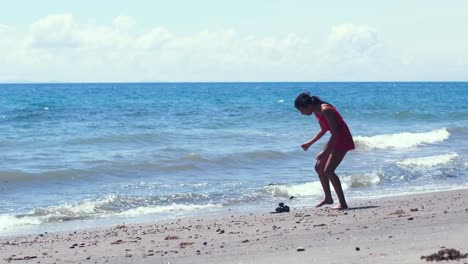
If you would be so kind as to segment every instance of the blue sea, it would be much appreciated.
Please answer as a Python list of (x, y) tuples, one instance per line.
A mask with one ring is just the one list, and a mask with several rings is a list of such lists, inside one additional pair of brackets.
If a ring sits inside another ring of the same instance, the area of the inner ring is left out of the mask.
[(322, 196), (321, 186), (314, 170), (315, 158), (328, 140), (328, 134), (306, 152), (299, 147), (318, 131), (319, 126), (314, 117), (301, 115), (294, 107), (294, 99), (301, 92), (308, 91), (335, 105), (350, 127), (357, 149), (348, 153), (337, 172), (341, 179), (349, 205), (353, 207), (353, 200), (468, 188), (468, 83), (402, 83), (129, 83), (89, 84), (0, 84), (0, 235), (67, 230), (152, 221), (197, 215), (204, 215), (231, 212), (273, 211), (280, 201), (292, 207), (312, 207)]

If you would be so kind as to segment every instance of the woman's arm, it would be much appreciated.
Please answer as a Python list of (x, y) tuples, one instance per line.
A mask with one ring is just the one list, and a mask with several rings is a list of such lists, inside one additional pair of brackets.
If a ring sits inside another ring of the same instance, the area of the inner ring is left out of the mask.
[(310, 148), (310, 146), (320, 139), (326, 132), (322, 127), (315, 135), (312, 139), (305, 143), (300, 146), (306, 151)]
[(320, 128), (320, 130), (316, 133), (312, 139), (305, 143), (300, 146), (306, 151), (310, 148), (310, 146), (320, 139), (327, 131), (323, 126), (321, 122), (319, 122)]

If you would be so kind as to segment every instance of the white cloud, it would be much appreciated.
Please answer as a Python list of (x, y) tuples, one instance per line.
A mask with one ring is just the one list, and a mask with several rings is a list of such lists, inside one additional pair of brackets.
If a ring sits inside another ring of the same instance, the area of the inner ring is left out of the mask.
[[(118, 16), (107, 24), (78, 23), (71, 14), (57, 14), (44, 17), (30, 25), (29, 30), (23, 32), (0, 24), (0, 67), (3, 71), (0, 81), (14, 78), (23, 80), (42, 81), (54, 80), (83, 82), (156, 80), (161, 81), (291, 81), (316, 80), (320, 81), (335, 80), (380, 80), (411, 79), (411, 76), (429, 76), (430, 67), (418, 67), (417, 72), (411, 67), (421, 60), (421, 55), (415, 58), (411, 53), (390, 55), (380, 39), (380, 32), (368, 25), (341, 24), (330, 29), (330, 34), (321, 42), (313, 41), (293, 33), (277, 36), (248, 35), (229, 29), (215, 31), (203, 30), (189, 34), (179, 34), (161, 26), (142, 32), (135, 30), (136, 21), (126, 16)], [(450, 78), (463, 72), (467, 66), (465, 52), (464, 59), (456, 62), (457, 68), (451, 72)], [(445, 62), (436, 69), (448, 68), (449, 62)], [(426, 58), (425, 65), (430, 65), (430, 58)]]
[(71, 14), (57, 14), (47, 16), (31, 24), (28, 31), (22, 33), (16, 42), (23, 42), (27, 45), (9, 45), (11, 55), (9, 61), (16, 68), (35, 79), (39, 77), (43, 80), (84, 81), (136, 81), (144, 79), (193, 81), (200, 80), (242, 80), (245, 75), (249, 79), (266, 80), (270, 78), (272, 71), (276, 73), (287, 72), (288, 65), (294, 64), (305, 43), (301, 38), (293, 34), (278, 38), (240, 35), (233, 30), (205, 31), (187, 35), (177, 35), (162, 27), (157, 27), (140, 34), (135, 34), (130, 30), (134, 23), (132, 19), (127, 17), (116, 17), (110, 26), (93, 24), (79, 25)]
[(356, 25), (347, 23), (338, 25), (333, 27), (324, 43), (323, 47), (319, 53), (318, 58), (320, 66), (317, 70), (318, 75), (325, 80), (352, 81), (368, 80), (371, 81), (383, 80), (388, 72), (388, 65), (394, 63), (393, 59), (389, 56), (383, 48), (383, 46), (379, 39), (377, 30), (367, 25)]
[(82, 47), (85, 51), (88, 49), (102, 49), (102, 52), (106, 53), (111, 52), (115, 49), (124, 48), (128, 45), (131, 40), (131, 38), (124, 33), (120, 32), (114, 28), (109, 26), (91, 25), (86, 27), (81, 28), (76, 31), (80, 41), (82, 43)]
[(142, 35), (136, 39), (136, 46), (145, 49), (157, 48), (161, 47), (162, 44), (170, 39), (171, 39), (172, 35), (171, 34), (167, 29), (161, 27), (159, 28), (155, 28), (151, 30), (151, 31), (147, 33)]
[(135, 21), (130, 17), (126, 16), (119, 16), (115, 18), (114, 17), (113, 24), (117, 31), (122, 32), (127, 32), (135, 25)]
[(381, 47), (376, 30), (366, 25), (341, 24), (337, 26), (333, 27), (326, 44), (326, 48), (329, 56), (335, 57), (339, 59), (351, 60), (352, 61), (369, 58), (374, 55), (377, 50)]
[(40, 48), (64, 48), (77, 47), (81, 45), (77, 31), (77, 26), (72, 15), (70, 14), (55, 14), (53, 15), (49, 15), (31, 24), (29, 30), (29, 35), (26, 41), (26, 44), (31, 47)]
[(6, 45), (6, 44), (12, 40), (12, 36), (11, 36), (13, 32), (11, 28), (6, 25), (4, 25), (0, 24), (0, 46)]
[(0, 34), (5, 32), (9, 30), (9, 27), (6, 25), (0, 24)]

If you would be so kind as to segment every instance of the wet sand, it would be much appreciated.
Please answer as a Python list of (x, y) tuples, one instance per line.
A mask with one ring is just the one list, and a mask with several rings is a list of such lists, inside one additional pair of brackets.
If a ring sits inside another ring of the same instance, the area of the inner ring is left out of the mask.
[[(350, 210), (338, 211), (327, 208), (292, 208), (290, 213), (270, 214), (269, 208), (264, 211), (247, 214), (235, 214), (228, 211), (223, 215), (177, 219), (168, 221), (131, 225), (122, 225), (99, 229), (9, 237), (0, 237), (0, 263), (169, 263), (173, 264), (184, 263), (282, 263), (286, 264), (311, 263), (427, 263), (420, 257), (435, 253), (442, 249), (455, 249), (468, 254), (468, 189), (461, 190), (395, 197), (364, 201), (349, 201)], [(468, 259), (464, 258), (449, 263), (468, 263)]]

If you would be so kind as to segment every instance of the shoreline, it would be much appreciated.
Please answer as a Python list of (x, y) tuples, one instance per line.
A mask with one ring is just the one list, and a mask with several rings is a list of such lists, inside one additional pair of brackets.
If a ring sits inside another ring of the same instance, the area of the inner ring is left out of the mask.
[[(50, 223), (44, 223), (21, 227), (16, 230), (7, 228), (0, 232), (0, 239), (11, 237), (18, 237), (34, 235), (38, 235), (42, 233), (63, 233), (79, 231), (99, 230), (113, 227), (119, 225), (142, 225), (156, 223), (164, 223), (174, 221), (174, 219), (211, 218), (229, 214), (242, 215), (259, 212), (268, 213), (272, 211), (277, 207), (279, 202), (286, 203), (291, 209), (302, 210), (311, 210), (316, 209), (313, 204), (319, 200), (318, 196), (315, 201), (309, 200), (306, 202), (297, 199), (291, 200), (286, 197), (280, 198), (276, 196), (276, 203), (266, 205), (251, 207), (239, 206), (241, 207), (225, 207), (221, 206), (214, 210), (198, 211), (182, 211), (178, 214), (164, 217), (149, 214), (133, 217), (114, 217), (98, 219), (77, 219), (69, 221)], [(346, 197), (349, 204), (356, 204), (373, 200), (392, 199), (396, 197), (402, 197), (416, 195), (427, 195), (436, 193), (468, 190), (468, 185), (455, 189), (429, 189), (424, 192), (404, 192), (371, 196), (365, 199), (361, 196), (355, 197)], [(334, 206), (338, 200), (335, 193), (331, 192), (335, 203), (332, 205), (326, 205), (322, 208), (330, 208)], [(16, 217), (13, 214), (9, 217)]]
[[(425, 263), (419, 257), (432, 254), (443, 248), (453, 248), (468, 254), (468, 242), (465, 237), (468, 232), (468, 189), (380, 198), (367, 201), (361, 200), (353, 200), (348, 210), (338, 211), (327, 208), (291, 208), (291, 213), (273, 214), (266, 212), (247, 213), (229, 212), (206, 216), (197, 216), (139, 224), (118, 225), (112, 227), (52, 233), (0, 237), (0, 261), (9, 263), (82, 263), (263, 263)], [(457, 261), (461, 263), (468, 263), (468, 258)]]

